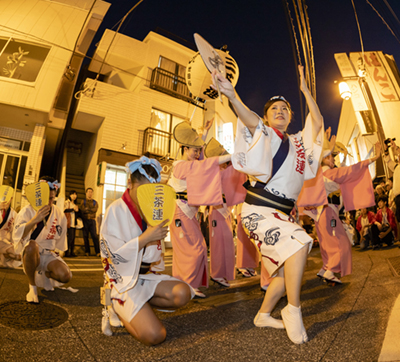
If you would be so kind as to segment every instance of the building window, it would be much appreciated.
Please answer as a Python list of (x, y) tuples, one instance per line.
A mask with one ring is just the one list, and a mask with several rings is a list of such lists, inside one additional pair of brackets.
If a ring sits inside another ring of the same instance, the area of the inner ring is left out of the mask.
[(156, 109), (152, 109), (151, 114), (150, 128), (146, 129), (145, 136), (145, 140), (144, 144), (145, 148), (143, 153), (148, 152), (156, 155), (163, 156), (167, 155), (172, 158), (174, 158), (180, 145), (173, 139), (173, 130), (176, 125), (186, 120), (185, 119)]
[(49, 52), (50, 48), (41, 45), (13, 39), (13, 38), (6, 39), (2, 38), (0, 41), (0, 76), (4, 78), (15, 79), (28, 82), (35, 82), (41, 68)]
[(103, 204), (102, 211), (104, 216), (106, 210), (111, 203), (117, 199), (121, 198), (127, 187), (128, 176), (123, 166), (111, 165), (108, 164), (106, 169), (103, 196)]
[(185, 100), (190, 102), (194, 102), (190, 95), (190, 92), (186, 84), (185, 75), (186, 67), (179, 64), (164, 57), (160, 56), (158, 66), (154, 68), (151, 75), (150, 86), (152, 88), (177, 98)]
[(175, 74), (176, 78), (181, 77), (181, 78), (185, 78), (186, 67), (181, 65), (162, 56), (160, 56), (159, 61), (158, 67), (169, 72), (173, 74)]
[(30, 145), (31, 143), (27, 141), (25, 141), (13, 139), (2, 137), (0, 137), (0, 148), (12, 149), (17, 150), (29, 151)]

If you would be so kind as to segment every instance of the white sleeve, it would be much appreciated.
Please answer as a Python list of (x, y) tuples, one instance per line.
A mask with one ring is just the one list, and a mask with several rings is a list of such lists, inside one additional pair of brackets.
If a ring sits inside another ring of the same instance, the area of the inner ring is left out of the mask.
[(59, 237), (56, 241), (56, 246), (55, 244), (56, 249), (60, 250), (61, 251), (65, 251), (68, 249), (67, 232), (67, 220), (65, 214), (62, 212), (60, 212), (61, 221), (60, 219), (60, 221), (61, 233)]
[(250, 131), (239, 118), (237, 122), (237, 128), (234, 149), (234, 153), (232, 157), (232, 163), (234, 168), (239, 171), (256, 177), (258, 179), (263, 182), (267, 182), (270, 177), (272, 170), (271, 137), (269, 133), (269, 127), (265, 126), (261, 118), (259, 118), (259, 122), (253, 136)]
[(305, 170), (305, 180), (311, 179), (315, 177), (319, 168), (320, 160), (322, 153), (322, 149), (324, 138), (324, 125), (322, 120), (322, 126), (319, 133), (315, 137), (315, 132), (313, 128), (313, 124), (310, 113), (306, 118), (305, 126), (301, 133), (302, 136), (306, 159)]
[(100, 238), (100, 244), (103, 261), (103, 265), (108, 278), (112, 280), (114, 286), (119, 293), (124, 292), (132, 288), (136, 285), (138, 279), (143, 250), (139, 250), (139, 239), (140, 231), (136, 237), (129, 240), (124, 240), (121, 230), (127, 225), (121, 225), (126, 216), (123, 212), (115, 208), (110, 207), (107, 211), (106, 215), (101, 227)]
[(32, 233), (35, 228), (32, 228), (31, 232), (24, 238), (22, 237), (24, 233), (25, 225), (31, 220), (34, 215), (32, 215), (32, 211), (27, 207), (24, 207), (17, 215), (14, 224), (13, 232), (12, 239), (13, 237), (14, 248), (16, 253), (19, 254), (24, 250), (24, 248), (30, 239)]

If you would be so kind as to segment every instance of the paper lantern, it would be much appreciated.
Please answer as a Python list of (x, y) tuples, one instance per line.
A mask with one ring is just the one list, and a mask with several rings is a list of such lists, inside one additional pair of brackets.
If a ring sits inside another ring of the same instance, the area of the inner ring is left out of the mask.
[[(188, 87), (194, 98), (198, 97), (204, 100), (215, 99), (218, 97), (218, 92), (212, 89), (210, 85), (212, 82), (210, 74), (201, 57), (199, 52), (197, 52), (187, 65), (185, 76)], [(221, 50), (215, 49), (216, 51), (225, 62), (225, 77), (235, 86), (237, 83), (239, 75), (239, 68), (235, 60), (227, 53)]]

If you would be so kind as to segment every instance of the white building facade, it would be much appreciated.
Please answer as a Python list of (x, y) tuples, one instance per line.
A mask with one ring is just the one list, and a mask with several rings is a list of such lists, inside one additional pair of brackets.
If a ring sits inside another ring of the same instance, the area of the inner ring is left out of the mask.
[(110, 5), (103, 1), (84, 2), (77, 0), (2, 0), (0, 4), (0, 185), (8, 185), (14, 188), (13, 208), (19, 209), (26, 201), (23, 197), (24, 185), (37, 181), (44, 161), (51, 164), (60, 141), (66, 122), (77, 74), (90, 44)]
[[(127, 177), (124, 171), (124, 164), (145, 154), (159, 159), (163, 167), (163, 181), (166, 181), (171, 170), (172, 162), (176, 157), (179, 146), (173, 139), (173, 127), (183, 121), (190, 121), (192, 126), (200, 132), (205, 120), (214, 119), (214, 124), (207, 138), (215, 137), (222, 143), (233, 143), (233, 131), (236, 127), (236, 118), (225, 97), (222, 104), (219, 100), (196, 101), (190, 93), (185, 80), (185, 72), (189, 62), (196, 52), (159, 34), (150, 32), (143, 41), (137, 40), (107, 29), (98, 46), (89, 70), (93, 72), (93, 77), (86, 80), (82, 91), (78, 94), (79, 100), (72, 126), (75, 132), (73, 136), (82, 143), (84, 157), (68, 153), (67, 170), (80, 174), (83, 169), (85, 188), (90, 187), (94, 189), (94, 197), (101, 205), (99, 213), (103, 214), (110, 203), (121, 196), (125, 190)], [(207, 73), (207, 81), (211, 84), (211, 79)]]
[[(373, 52), (365, 52), (363, 58), (361, 53), (350, 53), (349, 57), (344, 53), (335, 54), (335, 58), (342, 76), (348, 85), (352, 94), (350, 100), (344, 100), (340, 117), (337, 135), (337, 140), (345, 145), (353, 157), (349, 157), (350, 164), (366, 159), (377, 140), (382, 143), (386, 138), (400, 138), (400, 74), (393, 57), (380, 51)], [(373, 177), (390, 176), (390, 173), (381, 162), (377, 162), (377, 170), (374, 164), (369, 167)], [(362, 65), (359, 58), (363, 59)]]

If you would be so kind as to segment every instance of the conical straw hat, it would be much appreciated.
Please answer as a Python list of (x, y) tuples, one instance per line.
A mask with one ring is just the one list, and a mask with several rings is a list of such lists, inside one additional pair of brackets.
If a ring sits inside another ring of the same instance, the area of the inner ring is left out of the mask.
[(183, 146), (200, 148), (205, 144), (194, 128), (192, 128), (190, 124), (188, 122), (184, 121), (175, 126), (173, 133), (174, 138), (177, 142)]
[(213, 136), (207, 144), (204, 150), (204, 153), (207, 158), (218, 156), (227, 155), (228, 153), (222, 145), (221, 145)]
[[(340, 142), (336, 141), (334, 151), (333, 149), (333, 154), (335, 155), (341, 153), (345, 153), (347, 150), (345, 146)], [(352, 157), (352, 156), (349, 152), (348, 155)]]

